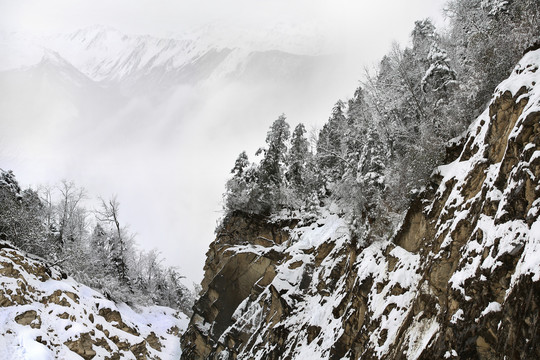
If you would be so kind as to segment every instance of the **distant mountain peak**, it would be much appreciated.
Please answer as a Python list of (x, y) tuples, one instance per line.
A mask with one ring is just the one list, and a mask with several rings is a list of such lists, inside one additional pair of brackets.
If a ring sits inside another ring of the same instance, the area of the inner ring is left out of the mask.
[[(128, 79), (132, 82), (144, 78), (156, 83), (167, 82), (196, 82), (207, 79), (216, 80), (222, 79), (243, 69), (246, 62), (250, 61), (252, 54), (271, 51), (291, 54), (298, 56), (322, 54), (323, 37), (317, 41), (316, 31), (309, 28), (298, 27), (291, 31), (290, 26), (277, 24), (256, 30), (228, 22), (214, 22), (186, 33), (171, 37), (157, 37), (149, 35), (129, 35), (109, 26), (95, 25), (64, 34), (34, 38), (27, 38), (19, 36), (7, 36), (5, 53), (14, 55), (0, 61), (0, 71), (31, 65), (53, 64), (76, 69), (86, 77), (96, 82), (120, 82)], [(0, 51), (4, 40), (0, 37)]]

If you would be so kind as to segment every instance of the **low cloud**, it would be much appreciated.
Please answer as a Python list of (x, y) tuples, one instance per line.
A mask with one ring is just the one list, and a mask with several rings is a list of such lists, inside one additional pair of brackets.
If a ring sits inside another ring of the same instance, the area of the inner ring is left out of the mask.
[(59, 75), (44, 69), (0, 73), (0, 137), (0, 166), (13, 169), (23, 184), (51, 183), (64, 178), (72, 179), (92, 194), (107, 197), (116, 193), (121, 204), (121, 218), (138, 234), (137, 240), (143, 248), (159, 247), (170, 265), (178, 265), (184, 274), (197, 281), (201, 279), (204, 256), (221, 212), (221, 193), (237, 154), (244, 150), (250, 155), (263, 144), (268, 126), (283, 112), (292, 126), (302, 121), (308, 128), (323, 126), (335, 101), (351, 96), (366, 66), (383, 54), (397, 34), (403, 42), (413, 26), (413, 20), (435, 14), (441, 3), (426, 1), (370, 3), (347, 1), (237, 1), (228, 2), (128, 1), (112, 2), (101, 0), (93, 2), (54, 0), (47, 3), (36, 1), (14, 3), (0, 0), (0, 21), (4, 30), (20, 30), (38, 34), (72, 30), (77, 27), (99, 23), (113, 26), (128, 32), (161, 34), (182, 32), (215, 20), (219, 23), (237, 21), (264, 33), (268, 29), (283, 28), (300, 34), (317, 23), (325, 41), (340, 54), (326, 59), (296, 79), (286, 76), (281, 79), (264, 72), (264, 66), (250, 78), (227, 77), (205, 83), (176, 85), (159, 93), (148, 93), (146, 87), (125, 89), (120, 86), (80, 85), (71, 84)]

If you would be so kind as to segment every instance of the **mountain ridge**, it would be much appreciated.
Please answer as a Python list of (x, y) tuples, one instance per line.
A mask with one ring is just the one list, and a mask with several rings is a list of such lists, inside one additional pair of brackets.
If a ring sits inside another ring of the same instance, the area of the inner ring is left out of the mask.
[[(193, 66), (202, 66), (215, 62), (214, 68), (221, 71), (222, 75), (212, 75), (216, 77), (225, 76), (241, 70), (251, 55), (271, 51), (301, 58), (322, 56), (316, 52), (305, 52), (296, 53), (279, 49), (279, 41), (274, 41), (275, 45), (258, 46), (245, 41), (237, 46), (222, 39), (212, 40), (210, 35), (204, 35), (204, 27), (200, 30), (203, 34), (184, 34), (179, 38), (164, 38), (147, 35), (131, 35), (125, 34), (116, 29), (99, 25), (89, 27), (65, 34), (35, 38), (16, 34), (4, 35), (0, 44), (6, 48), (6, 53), (13, 54), (11, 61), (7, 61), (2, 70), (11, 70), (17, 68), (17, 64), (37, 64), (52, 51), (95, 82), (121, 82), (134, 77), (141, 78), (156, 73), (166, 74), (181, 81), (193, 73)], [(229, 65), (221, 66), (221, 70), (215, 67), (222, 62)], [(23, 54), (28, 54), (26, 59)], [(215, 54), (223, 54), (221, 57)]]

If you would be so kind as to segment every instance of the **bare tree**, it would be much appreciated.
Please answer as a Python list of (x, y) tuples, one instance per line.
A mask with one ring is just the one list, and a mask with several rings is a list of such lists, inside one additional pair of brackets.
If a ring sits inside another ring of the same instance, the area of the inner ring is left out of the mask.
[(119, 213), (119, 209), (120, 205), (117, 199), (116, 194), (112, 198), (106, 201), (102, 198), (99, 198), (101, 203), (101, 210), (96, 210), (96, 217), (99, 221), (107, 223), (114, 225), (118, 238), (120, 239), (122, 238), (121, 229), (118, 217)]
[(96, 217), (100, 222), (106, 223), (112, 226), (115, 233), (116, 234), (109, 239), (109, 249), (111, 260), (115, 266), (118, 273), (119, 278), (127, 283), (129, 282), (127, 264), (127, 244), (129, 239), (125, 236), (119, 220), (119, 209), (120, 205), (115, 195), (107, 201), (100, 197), (101, 205), (101, 209), (95, 211)]
[(86, 198), (86, 193), (85, 189), (76, 187), (72, 181), (62, 180), (62, 181), (58, 188), (60, 195), (60, 200), (58, 205), (59, 219), (59, 240), (61, 245), (64, 245), (66, 239), (74, 240), (77, 234), (75, 230), (83, 228), (86, 226), (80, 224), (80, 221), (84, 221), (85, 217), (82, 214), (79, 208), (79, 205), (82, 200)]
[(44, 219), (47, 230), (51, 230), (54, 226), (54, 220), (55, 212), (54, 207), (53, 192), (54, 188), (49, 185), (41, 185), (38, 189), (39, 196), (44, 208)]

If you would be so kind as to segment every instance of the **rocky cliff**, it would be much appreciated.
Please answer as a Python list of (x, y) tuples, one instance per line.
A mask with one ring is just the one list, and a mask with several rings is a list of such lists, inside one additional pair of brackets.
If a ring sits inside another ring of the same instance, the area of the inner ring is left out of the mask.
[(14, 248), (3, 241), (0, 245), (0, 359), (13, 360), (64, 359), (177, 359), (180, 355), (179, 336), (187, 324), (187, 316), (169, 308), (156, 306), (135, 310), (124, 304), (116, 304), (97, 292), (68, 278), (57, 269), (40, 260)]
[(508, 79), (499, 85), (487, 109), (472, 124), (466, 134), (447, 149), (447, 163), (434, 171), (430, 186), (414, 200), (398, 232), (385, 241), (360, 241), (351, 236), (347, 222), (327, 208), (315, 216), (306, 214), (290, 217), (261, 218), (232, 214), (225, 218), (208, 253), (202, 295), (194, 308), (195, 312), (182, 341), (184, 359), (540, 359), (540, 328), (538, 318), (540, 302), (540, 100), (540, 49), (525, 55)]

